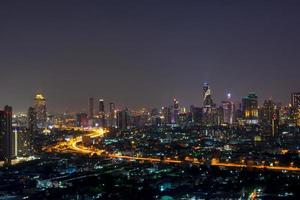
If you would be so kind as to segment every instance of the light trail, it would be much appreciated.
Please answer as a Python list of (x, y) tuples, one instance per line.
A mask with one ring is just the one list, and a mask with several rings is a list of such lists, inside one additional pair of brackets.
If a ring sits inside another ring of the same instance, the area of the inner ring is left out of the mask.
[[(88, 148), (77, 144), (82, 143), (82, 136), (78, 136), (66, 142), (61, 142), (56, 145), (44, 148), (45, 151), (50, 152), (66, 152), (70, 150), (77, 153), (83, 154), (87, 154), (91, 155), (95, 154), (99, 156), (104, 156), (104, 157), (121, 159), (130, 160), (144, 161), (156, 163), (158, 162), (172, 164), (182, 164), (187, 163), (200, 165), (205, 163), (193, 158), (187, 158), (184, 160), (177, 160), (168, 158), (164, 159), (157, 158), (151, 157), (146, 157), (130, 156), (114, 154), (107, 154), (105, 150)], [(282, 166), (277, 166), (255, 165), (251, 165), (232, 163), (224, 163), (220, 162), (215, 159), (211, 159), (211, 166), (223, 167), (244, 168), (266, 169), (268, 170), (291, 171), (295, 171), (299, 172), (300, 168), (296, 167), (288, 166), (290, 167)], [(88, 131), (91, 133), (84, 135), (93, 138), (99, 137), (103, 137), (106, 132), (108, 131), (100, 128), (95, 128)]]

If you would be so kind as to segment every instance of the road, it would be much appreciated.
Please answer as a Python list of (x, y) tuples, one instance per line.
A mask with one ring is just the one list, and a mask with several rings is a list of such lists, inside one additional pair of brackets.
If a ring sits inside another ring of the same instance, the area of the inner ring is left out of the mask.
[[(165, 159), (146, 157), (130, 156), (114, 154), (109, 154), (104, 150), (100, 149), (96, 149), (85, 147), (81, 144), (82, 142), (82, 136), (78, 136), (65, 142), (61, 142), (53, 146), (48, 147), (44, 148), (45, 151), (50, 152), (74, 152), (82, 154), (86, 154), (93, 155), (91, 154), (101, 155), (110, 158), (116, 158), (121, 159), (132, 160), (152, 162), (158, 162), (174, 164), (181, 164), (185, 163), (196, 164), (205, 164), (197, 159), (191, 158), (187, 158), (184, 160), (178, 160), (169, 158)], [(225, 167), (244, 168), (252, 168), (261, 169), (285, 171), (295, 171), (299, 172), (300, 168), (291, 166), (275, 166), (257, 165), (253, 165), (249, 166), (245, 164), (232, 163), (228, 162), (224, 163), (220, 162), (216, 159), (211, 159), (211, 166)], [(100, 128), (90, 130), (86, 136), (90, 136), (91, 138), (102, 137), (107, 131)]]

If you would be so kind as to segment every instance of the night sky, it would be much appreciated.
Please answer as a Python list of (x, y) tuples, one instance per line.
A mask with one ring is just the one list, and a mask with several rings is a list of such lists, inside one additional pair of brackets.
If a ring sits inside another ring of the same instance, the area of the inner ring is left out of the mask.
[(300, 90), (300, 1), (281, 0), (235, 1), (204, 1), (172, 0), (146, 1), (82, 0), (58, 1), (0, 0), (0, 7), (0, 107), (8, 104), (13, 106), (15, 111), (25, 111), (33, 102), (34, 94), (39, 91), (45, 93), (49, 111), (57, 112), (86, 110), (88, 97), (104, 98), (107, 103), (111, 101), (122, 107), (127, 105), (132, 108), (146, 107), (151, 108), (171, 104), (175, 95), (185, 107), (191, 104), (202, 105), (202, 85), (206, 81), (210, 84), (214, 100), (218, 103), (225, 98), (227, 92), (231, 92), (233, 99), (237, 101), (249, 92), (256, 92), (261, 104), (264, 99), (272, 97), (274, 100), (288, 103), (291, 92)]

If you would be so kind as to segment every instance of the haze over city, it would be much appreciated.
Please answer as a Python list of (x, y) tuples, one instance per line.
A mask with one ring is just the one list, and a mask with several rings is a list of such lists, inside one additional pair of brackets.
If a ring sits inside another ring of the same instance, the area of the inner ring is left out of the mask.
[(142, 1), (135, 2), (115, 1), (91, 1), (87, 3), (83, 1), (27, 1), (1, 1), (0, 18), (1, 25), (0, 36), (0, 51), (1, 81), (0, 90), (6, 95), (1, 95), (0, 104), (4, 105), (9, 101), (16, 111), (25, 111), (32, 103), (35, 92), (43, 92), (48, 100), (49, 111), (85, 111), (88, 96), (103, 98), (108, 102), (112, 101), (122, 106), (151, 108), (167, 105), (175, 95), (183, 105), (201, 105), (201, 90), (203, 83), (207, 81), (211, 86), (216, 104), (226, 98), (226, 93), (231, 92), (233, 100), (238, 101), (250, 92), (256, 92), (260, 102), (270, 97), (278, 102), (289, 103), (291, 93), (299, 90), (299, 82), (300, 23), (299, 2), (289, 1), (283, 5), (281, 1), (247, 1), (239, 2), (205, 1)]

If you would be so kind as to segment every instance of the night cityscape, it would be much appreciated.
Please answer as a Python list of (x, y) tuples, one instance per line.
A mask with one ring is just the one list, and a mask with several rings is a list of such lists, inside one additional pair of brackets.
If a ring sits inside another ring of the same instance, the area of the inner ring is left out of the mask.
[(81, 0), (41, 1), (4, 0), (0, 2), (0, 179), (0, 200), (42, 199), (101, 200), (173, 200), (239, 199), (243, 200), (266, 199), (300, 199), (300, 11), (300, 2), (290, 0), (258, 1), (145, 1), (85, 1)]

